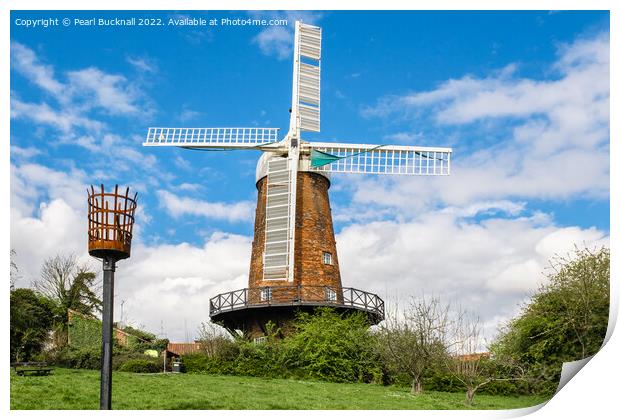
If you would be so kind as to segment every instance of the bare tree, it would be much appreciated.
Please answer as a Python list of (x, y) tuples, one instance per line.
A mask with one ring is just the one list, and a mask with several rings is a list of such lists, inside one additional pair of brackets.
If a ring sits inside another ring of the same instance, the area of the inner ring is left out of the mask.
[(202, 322), (198, 330), (198, 340), (200, 344), (200, 349), (211, 358), (218, 356), (221, 352), (223, 347), (229, 344), (230, 340), (226, 331), (221, 327), (219, 325), (208, 322)]
[(498, 358), (492, 359), (489, 352), (483, 351), (484, 347), (483, 338), (479, 317), (459, 309), (450, 323), (451, 328), (449, 342), (450, 357), (444, 359), (449, 372), (466, 387), (466, 404), (471, 405), (477, 391), (484, 386), (494, 381), (526, 380), (524, 371), (515, 361), (505, 358)]
[(100, 289), (100, 284), (95, 273), (87, 266), (79, 265), (74, 255), (64, 256), (58, 255), (45, 261), (41, 270), (40, 278), (33, 282), (34, 288), (57, 304), (63, 316), (63, 326), (66, 326), (68, 308), (87, 315), (91, 315), (101, 310)]
[(10, 254), (10, 288), (12, 291), (15, 287), (15, 283), (19, 278), (19, 270), (17, 265), (14, 260), (14, 256), (16, 255), (16, 251), (13, 249), (11, 249)]
[(448, 325), (448, 306), (443, 306), (437, 298), (422, 298), (411, 301), (401, 315), (397, 312), (388, 315), (383, 325), (379, 330), (382, 355), (389, 369), (394, 372), (401, 372), (410, 375), (412, 379), (411, 393), (418, 394), (423, 391), (422, 380), (432, 367), (440, 364), (446, 356), (446, 336)]

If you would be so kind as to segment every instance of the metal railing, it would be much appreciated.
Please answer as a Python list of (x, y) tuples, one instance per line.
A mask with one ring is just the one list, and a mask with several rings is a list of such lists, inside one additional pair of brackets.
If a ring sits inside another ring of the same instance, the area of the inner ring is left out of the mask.
[(270, 286), (254, 288), (245, 288), (217, 295), (210, 300), (210, 317), (226, 312), (253, 307), (276, 306), (310, 305), (344, 307), (355, 308), (369, 312), (380, 320), (384, 320), (384, 302), (379, 296), (358, 289), (346, 287), (341, 288), (328, 286)]

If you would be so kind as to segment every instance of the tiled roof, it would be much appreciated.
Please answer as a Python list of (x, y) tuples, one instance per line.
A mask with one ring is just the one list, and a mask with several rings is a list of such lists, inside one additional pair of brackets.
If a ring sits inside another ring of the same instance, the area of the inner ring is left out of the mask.
[(200, 343), (168, 343), (166, 350), (179, 356), (190, 353), (195, 353), (200, 351)]

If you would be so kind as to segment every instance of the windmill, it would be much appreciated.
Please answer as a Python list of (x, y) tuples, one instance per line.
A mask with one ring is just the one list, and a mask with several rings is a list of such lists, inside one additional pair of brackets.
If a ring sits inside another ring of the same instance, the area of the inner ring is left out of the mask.
[(349, 287), (342, 288), (328, 194), (331, 173), (342, 173), (441, 176), (449, 175), (452, 149), (448, 148), (390, 145), (311, 142), (301, 139), (301, 132), (320, 132), (321, 28), (296, 21), (294, 38), (292, 101), (289, 130), (281, 140), (278, 128), (177, 128), (149, 127), (144, 146), (216, 150), (259, 150), (263, 152), (256, 169), (258, 197), (248, 288), (221, 294), (210, 300), (210, 315), (212, 320), (221, 323), (231, 331), (241, 330), (258, 340), (264, 335), (266, 322), (270, 320), (285, 328), (296, 310), (310, 310), (317, 306), (331, 306), (341, 310), (358, 310), (367, 314), (370, 322), (377, 323), (384, 318), (384, 303), (377, 295)]

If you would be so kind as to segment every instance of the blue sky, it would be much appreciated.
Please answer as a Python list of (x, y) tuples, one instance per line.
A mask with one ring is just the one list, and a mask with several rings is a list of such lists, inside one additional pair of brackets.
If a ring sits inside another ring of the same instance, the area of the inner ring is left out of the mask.
[[(37, 276), (41, 261), (57, 252), (74, 253), (88, 262), (83, 235), (86, 185), (102, 183), (128, 185), (139, 192), (139, 217), (133, 257), (120, 266), (117, 301), (126, 300), (127, 320), (159, 332), (161, 320), (172, 339), (184, 339), (185, 320), (192, 334), (199, 323), (207, 319), (210, 295), (246, 286), (255, 202), (254, 173), (258, 152), (200, 152), (169, 148), (148, 149), (140, 146), (148, 126), (252, 126), (279, 127), (283, 136), (288, 126), (292, 73), (291, 50), (294, 18), (323, 27), (322, 96), (322, 133), (303, 136), (308, 140), (453, 147), (452, 176), (440, 179), (348, 175), (333, 177), (331, 197), (344, 285), (362, 287), (397, 302), (427, 292), (462, 301), (466, 307), (485, 307), (480, 315), (490, 329), (516, 313), (518, 303), (538, 284), (549, 257), (569, 250), (575, 243), (596, 246), (609, 242), (609, 16), (606, 12), (188, 12), (11, 12), (11, 247), (16, 249), (24, 286)], [(14, 19), (116, 17), (185, 18), (263, 17), (288, 19), (289, 27), (81, 27), (28, 29), (16, 25)], [(52, 230), (54, 238), (41, 239), (42, 232)]]

